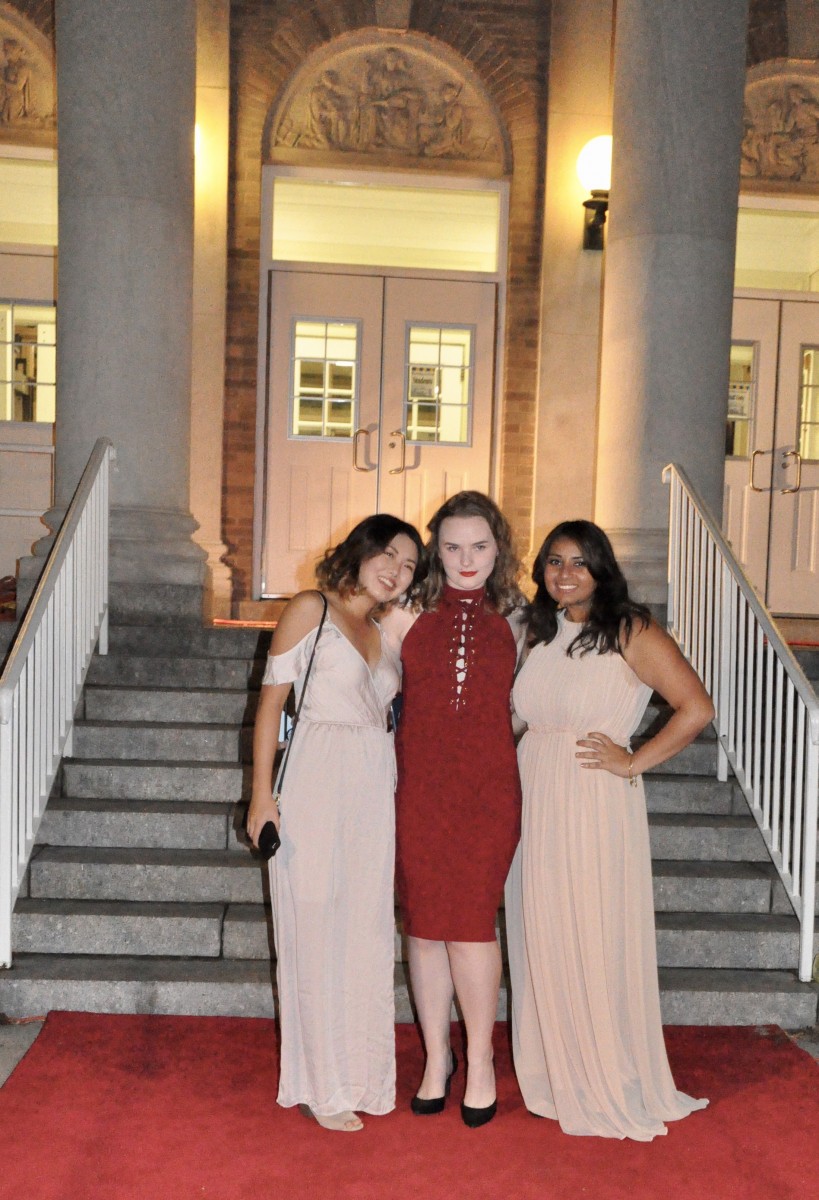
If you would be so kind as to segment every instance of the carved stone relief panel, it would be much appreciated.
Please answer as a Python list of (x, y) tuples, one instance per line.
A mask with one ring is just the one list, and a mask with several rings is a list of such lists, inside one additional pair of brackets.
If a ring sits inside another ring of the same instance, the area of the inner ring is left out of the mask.
[(46, 38), (8, 4), (0, 4), (0, 140), (19, 144), (53, 142), (56, 128), (55, 95), (55, 70), (53, 50)]
[(282, 161), (340, 158), (417, 165), (421, 159), (427, 168), (467, 161), (494, 175), (508, 170), (508, 157), (502, 125), (482, 85), (461, 60), (437, 54), (423, 38), (368, 35), (365, 41), (358, 37), (330, 45), (312, 56), (291, 82), (272, 119), (268, 141), (268, 159)]
[(767, 190), (809, 192), (819, 191), (819, 63), (779, 59), (753, 68), (747, 73), (741, 165), (742, 185), (744, 190)]

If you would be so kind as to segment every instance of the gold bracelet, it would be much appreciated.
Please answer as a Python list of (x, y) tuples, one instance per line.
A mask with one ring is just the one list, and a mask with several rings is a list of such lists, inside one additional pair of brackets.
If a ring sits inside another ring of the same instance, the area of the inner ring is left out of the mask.
[(632, 753), (629, 757), (627, 772), (630, 786), (635, 788), (638, 786), (637, 781), (637, 777), (634, 776), (633, 771), (633, 764), (634, 754)]

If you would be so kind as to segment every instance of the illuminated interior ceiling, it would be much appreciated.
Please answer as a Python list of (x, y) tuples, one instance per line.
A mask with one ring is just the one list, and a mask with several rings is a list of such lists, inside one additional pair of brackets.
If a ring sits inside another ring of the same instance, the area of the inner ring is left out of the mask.
[(496, 189), (429, 188), (323, 182), (278, 176), (274, 181), (272, 260), (493, 273), (498, 269), (498, 235), (500, 216), (500, 195)]
[(57, 162), (0, 156), (0, 243), (57, 246)]
[(787, 291), (819, 292), (819, 212), (742, 207), (739, 211), (735, 279), (735, 286)]

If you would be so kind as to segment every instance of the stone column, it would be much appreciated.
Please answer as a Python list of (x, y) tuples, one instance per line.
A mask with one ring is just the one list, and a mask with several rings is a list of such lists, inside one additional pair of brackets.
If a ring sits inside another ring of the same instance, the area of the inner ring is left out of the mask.
[(613, 15), (613, 0), (552, 0), (542, 273), (542, 309), (533, 547), (535, 553), (547, 532), (561, 519), (592, 516), (595, 464), (587, 449), (594, 434), (598, 399), (602, 253), (582, 250), (583, 201), (588, 197), (575, 172), (579, 152), (591, 138), (611, 132), (611, 50)]
[(201, 584), (204, 552), (190, 540), (195, 524), (189, 512), (189, 484), (196, 0), (56, 0), (59, 192), (58, 343), (58, 394), (55, 477), (56, 514), (64, 513), (97, 436), (111, 437), (118, 453), (112, 492), (112, 581)]
[(191, 401), (190, 507), (199, 527), (194, 539), (208, 555), (205, 607), (208, 616), (231, 616), (231, 571), (222, 560), (228, 548), (222, 539), (222, 504), (226, 309), (227, 289), (227, 215), (229, 142), (229, 0), (197, 0), (196, 145), (193, 287), (193, 339)]
[(718, 518), (721, 506), (745, 57), (747, 0), (689, 0), (618, 0), (615, 36), (612, 181), (605, 272), (595, 518), (610, 533), (625, 570), (644, 600), (664, 602), (667, 492), (661, 481), (661, 468), (672, 459), (682, 464)]

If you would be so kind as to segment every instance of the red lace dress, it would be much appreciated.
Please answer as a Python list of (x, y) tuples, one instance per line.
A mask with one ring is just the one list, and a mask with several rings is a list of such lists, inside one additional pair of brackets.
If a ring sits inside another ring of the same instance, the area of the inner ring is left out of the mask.
[(484, 591), (464, 592), (447, 586), (437, 610), (420, 615), (403, 642), (403, 704), (396, 742), (398, 768), (397, 811), (397, 884), (406, 934), (432, 940), (483, 942), (495, 939), (495, 921), (509, 867), (519, 839), (521, 794), (510, 715), (510, 693), (516, 662), (516, 644), (507, 619), (484, 607)]

